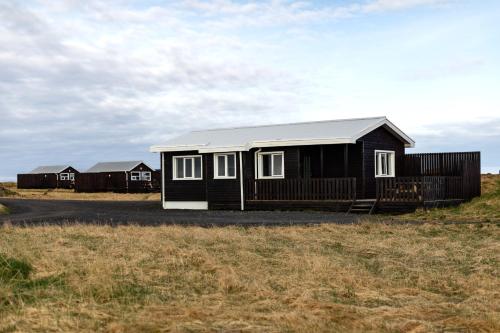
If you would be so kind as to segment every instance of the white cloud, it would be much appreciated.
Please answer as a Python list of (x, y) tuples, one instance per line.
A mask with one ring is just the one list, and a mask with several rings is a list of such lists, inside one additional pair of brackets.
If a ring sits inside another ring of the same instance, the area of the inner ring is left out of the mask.
[(419, 6), (441, 6), (450, 3), (450, 0), (375, 0), (362, 5), (360, 9), (364, 12), (379, 12), (395, 10), (400, 10), (414, 7)]
[[(1, 174), (13, 174), (38, 164), (71, 162), (85, 166), (101, 159), (157, 159), (147, 152), (147, 146), (189, 129), (300, 120), (305, 116), (311, 117), (312, 100), (319, 96), (310, 92), (318, 87), (298, 66), (280, 63), (279, 58), (287, 61), (297, 55), (282, 46), (286, 43), (299, 44), (318, 33), (307, 30), (318, 23), (330, 23), (346, 18), (424, 6), (440, 5), (445, 1), (359, 1), (349, 5), (317, 5), (309, 1), (267, 1), (241, 2), (225, 0), (203, 1), (192, 0), (164, 2), (153, 5), (119, 0), (111, 1), (61, 1), (42, 0), (33, 2), (2, 1), (0, 7), (0, 160), (8, 160), (9, 169), (0, 169)], [(340, 100), (332, 97), (340, 92), (333, 90), (320, 102), (331, 107)], [(313, 58), (308, 66), (314, 67)]]

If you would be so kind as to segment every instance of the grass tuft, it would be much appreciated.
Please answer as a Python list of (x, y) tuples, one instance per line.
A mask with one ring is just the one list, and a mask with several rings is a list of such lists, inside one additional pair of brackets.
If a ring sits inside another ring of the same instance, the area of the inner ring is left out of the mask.
[(5, 214), (10, 214), (10, 209), (9, 211), (8, 207), (4, 206), (5, 205), (0, 204), (0, 215)]
[[(0, 183), (0, 197), (6, 197), (15, 196), (19, 194), (13, 190), (12, 187), (4, 185), (5, 184)], [(7, 183), (10, 184), (12, 183)]]
[(33, 268), (29, 263), (25, 261), (12, 258), (5, 257), (4, 255), (0, 254), (0, 282), (7, 283), (13, 280), (26, 280), (29, 276), (33, 270)]
[(398, 216), (397, 219), (410, 220), (451, 222), (500, 222), (500, 175), (482, 175), (482, 195), (470, 201), (455, 207), (439, 208), (427, 210), (419, 209), (414, 213)]

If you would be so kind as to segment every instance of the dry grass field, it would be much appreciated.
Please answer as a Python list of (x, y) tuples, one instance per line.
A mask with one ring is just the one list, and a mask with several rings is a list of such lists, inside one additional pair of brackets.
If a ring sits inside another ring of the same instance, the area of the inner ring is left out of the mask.
[(234, 331), (295, 332), (330, 331), (364, 332), (500, 332), (500, 229), (498, 224), (445, 225), (429, 223), (422, 225), (392, 225), (368, 223), (359, 225), (333, 225), (285, 227), (229, 227), (207, 228), (173, 226), (155, 227), (55, 226), (23, 228), (0, 226), (0, 332), (61, 332), (72, 331), (95, 332), (193, 332)]
[(500, 222), (500, 175), (482, 175), (482, 193), (481, 197), (476, 198), (471, 201), (455, 207), (432, 209), (426, 211), (421, 209), (414, 213), (400, 216), (397, 219), (410, 220), (430, 221), (485, 222)]
[(0, 192), (0, 197), (2, 196), (16, 198), (30, 199), (75, 200), (121, 200), (128, 201), (145, 200), (160, 201), (160, 193), (114, 193), (110, 192), (90, 193), (77, 193), (72, 190), (68, 189), (18, 189), (15, 183), (0, 183), (0, 188), (5, 189)]

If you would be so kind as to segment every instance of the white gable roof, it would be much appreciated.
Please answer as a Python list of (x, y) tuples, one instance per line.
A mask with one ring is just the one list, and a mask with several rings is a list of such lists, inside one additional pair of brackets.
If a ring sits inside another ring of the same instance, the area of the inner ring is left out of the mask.
[(379, 127), (384, 126), (396, 135), (404, 142), (406, 147), (414, 147), (414, 141), (393, 124), (385, 117), (375, 117), (373, 118), (361, 118), (287, 124), (207, 130), (199, 131), (194, 131), (172, 139), (163, 144), (152, 146), (149, 151), (154, 152), (183, 151), (194, 150), (201, 152), (247, 151), (253, 148), (281, 146), (355, 143), (359, 138)]
[(141, 161), (121, 161), (117, 162), (100, 162), (96, 164), (84, 173), (90, 173), (111, 172), (125, 172), (130, 171), (136, 167), (143, 162)]
[(40, 166), (36, 168), (27, 174), (56, 174), (61, 172), (71, 166), (67, 165), (56, 165), (54, 166)]

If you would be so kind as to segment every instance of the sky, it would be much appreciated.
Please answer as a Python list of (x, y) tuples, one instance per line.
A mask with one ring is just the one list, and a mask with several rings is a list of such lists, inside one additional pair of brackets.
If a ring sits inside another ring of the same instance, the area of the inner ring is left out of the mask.
[(68, 0), (14, 1), (0, 0), (0, 181), (14, 180), (17, 173), (27, 172), (39, 165), (69, 164), (83, 171), (99, 161), (142, 160), (159, 168), (159, 156), (149, 152), (148, 147), (190, 130), (345, 118), (386, 116), (416, 141), (416, 147), (406, 152), (482, 151), (482, 171), (498, 173), (500, 166), (500, 1), (416, 0), (298, 1), (286, 0), (239, 1), (231, 0), (124, 1)]

